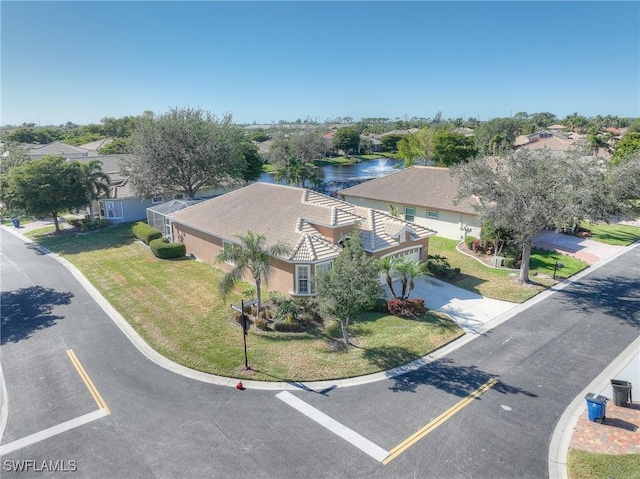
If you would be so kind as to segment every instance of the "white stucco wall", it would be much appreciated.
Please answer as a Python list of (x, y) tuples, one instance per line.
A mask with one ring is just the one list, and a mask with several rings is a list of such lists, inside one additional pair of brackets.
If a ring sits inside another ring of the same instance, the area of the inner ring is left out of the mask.
[[(466, 234), (480, 238), (480, 225), (476, 216), (464, 213), (442, 210), (428, 209), (418, 206), (394, 204), (398, 208), (401, 215), (404, 219), (405, 207), (406, 206), (415, 208), (415, 216), (413, 222), (420, 225), (436, 231), (438, 236), (458, 240), (464, 239), (466, 226)], [(379, 201), (372, 200), (349, 196), (344, 196), (345, 200), (350, 203), (356, 205), (370, 208), (387, 213), (390, 211), (388, 203)], [(438, 214), (438, 220), (428, 217), (428, 211), (435, 212)]]

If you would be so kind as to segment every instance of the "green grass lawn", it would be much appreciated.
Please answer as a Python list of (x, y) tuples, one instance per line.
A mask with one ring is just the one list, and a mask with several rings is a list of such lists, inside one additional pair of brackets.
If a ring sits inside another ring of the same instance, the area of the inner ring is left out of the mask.
[(615, 224), (585, 223), (580, 225), (590, 230), (593, 235), (590, 239), (609, 244), (626, 246), (640, 239), (640, 228), (632, 226)]
[[(523, 302), (527, 300), (561, 280), (587, 267), (586, 263), (568, 256), (540, 250), (533, 250), (530, 263), (531, 271), (530, 275), (531, 283), (527, 285), (519, 285), (515, 281), (519, 274), (519, 270), (511, 270), (491, 268), (476, 260), (463, 254), (456, 250), (457, 241), (436, 236), (429, 239), (429, 255), (440, 255), (448, 258), (452, 268), (461, 268), (461, 274), (451, 283), (457, 286), (487, 297), (497, 299), (514, 302)], [(551, 279), (556, 259), (566, 266), (557, 272), (557, 280)]]
[(618, 455), (595, 454), (575, 449), (569, 449), (567, 465), (569, 479), (640, 479), (640, 454)]
[(231, 303), (240, 304), (239, 292), (251, 288), (247, 283), (239, 285), (235, 293), (224, 300), (216, 293), (222, 272), (206, 264), (193, 260), (160, 260), (151, 253), (147, 246), (133, 238), (129, 225), (122, 225), (84, 235), (64, 234), (53, 236), (41, 230), (29, 234), (34, 240), (73, 263), (156, 351), (172, 360), (194, 369), (223, 376), (269, 380), (286, 380), (307, 381), (364, 375), (398, 366), (425, 355), (463, 334), (457, 325), (439, 313), (430, 312), (418, 320), (402, 319), (388, 315), (371, 313), (356, 319), (349, 328), (356, 347), (344, 352), (341, 347), (339, 326), (332, 322), (323, 330), (299, 334), (283, 333), (268, 333), (251, 330), (247, 340), (249, 362), (254, 371), (243, 371), (244, 359), (241, 327), (232, 321)]

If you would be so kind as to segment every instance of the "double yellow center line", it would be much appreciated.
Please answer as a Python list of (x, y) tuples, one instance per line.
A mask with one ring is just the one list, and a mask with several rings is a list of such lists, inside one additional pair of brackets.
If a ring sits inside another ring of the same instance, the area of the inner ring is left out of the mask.
[(447, 420), (496, 384), (499, 380), (494, 378), (489, 380), (477, 389), (426, 425), (404, 441), (389, 451), (389, 455), (381, 462), (386, 465), (406, 450), (442, 424)]
[(96, 403), (99, 409), (104, 409), (107, 414), (110, 414), (110, 411), (104, 400), (79, 361), (73, 350), (70, 349), (66, 351), (72, 363), (76, 369)]

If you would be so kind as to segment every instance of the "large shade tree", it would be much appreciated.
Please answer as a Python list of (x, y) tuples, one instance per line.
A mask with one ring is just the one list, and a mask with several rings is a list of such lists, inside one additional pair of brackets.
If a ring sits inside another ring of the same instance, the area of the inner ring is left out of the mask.
[(315, 172), (312, 161), (324, 156), (327, 145), (317, 129), (306, 129), (286, 132), (282, 131), (275, 134), (268, 155), (269, 161), (275, 168), (275, 181), (283, 181), (290, 185), (303, 186), (307, 184), (316, 185), (320, 180)]
[(334, 261), (329, 271), (317, 274), (317, 296), (320, 309), (323, 314), (334, 318), (340, 323), (342, 335), (345, 346), (349, 346), (348, 326), (351, 319), (364, 312), (371, 310), (379, 299), (384, 296), (375, 265), (372, 259), (368, 257), (362, 244), (360, 228), (354, 228), (351, 233), (345, 236), (342, 241), (344, 247), (340, 254)]
[(137, 193), (146, 197), (173, 191), (181, 192), (188, 197), (192, 197), (203, 187), (214, 188), (232, 180), (243, 180), (246, 162), (241, 145), (243, 138), (242, 131), (232, 123), (231, 115), (226, 115), (220, 120), (209, 112), (194, 108), (172, 108), (168, 112), (157, 116), (150, 112), (139, 117), (137, 126), (132, 137), (132, 155), (123, 160), (123, 170), (128, 176)]
[(264, 235), (258, 234), (248, 230), (246, 235), (233, 235), (237, 242), (234, 246), (223, 249), (216, 257), (216, 261), (229, 263), (233, 265), (233, 269), (224, 275), (219, 285), (220, 292), (224, 297), (231, 291), (237, 282), (241, 280), (248, 270), (255, 282), (258, 303), (257, 312), (261, 310), (261, 290), (263, 282), (266, 286), (272, 273), (272, 258), (287, 255), (290, 249), (288, 245), (280, 242), (268, 245)]
[(60, 156), (46, 156), (41, 159), (29, 161), (13, 168), (7, 173), (0, 176), (1, 189), (0, 198), (10, 210), (21, 211), (36, 216), (51, 215), (54, 221), (56, 234), (60, 232), (58, 217), (61, 212), (86, 205), (87, 197), (80, 164), (75, 161), (69, 161)]
[(549, 151), (537, 152), (522, 150), (501, 158), (478, 158), (455, 168), (454, 173), (460, 180), (458, 199), (474, 196), (479, 199), (479, 212), (481, 221), (490, 221), (494, 227), (511, 230), (522, 247), (522, 259), (519, 279), (520, 283), (528, 282), (530, 257), (533, 237), (543, 228), (550, 226), (561, 227), (575, 224), (585, 219), (608, 221), (613, 214), (624, 214), (637, 209), (640, 196), (640, 158), (623, 163), (624, 168), (616, 167), (604, 169), (595, 158), (569, 154), (558, 156)]

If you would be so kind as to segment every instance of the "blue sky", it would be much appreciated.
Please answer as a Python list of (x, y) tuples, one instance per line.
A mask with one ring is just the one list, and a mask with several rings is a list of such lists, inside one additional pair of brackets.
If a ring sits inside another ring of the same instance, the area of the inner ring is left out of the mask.
[(106, 2), (1, 2), (2, 124), (39, 123), (48, 124), (97, 122), (105, 116), (137, 115), (148, 109), (160, 114), (170, 107), (196, 106), (220, 115), (229, 111), (239, 123), (266, 123), (310, 117), (321, 121), (337, 117), (432, 117), (440, 110), (444, 117), (478, 117), (483, 120), (520, 113), (549, 111), (560, 117), (576, 112), (586, 115), (640, 116), (640, 2)]

